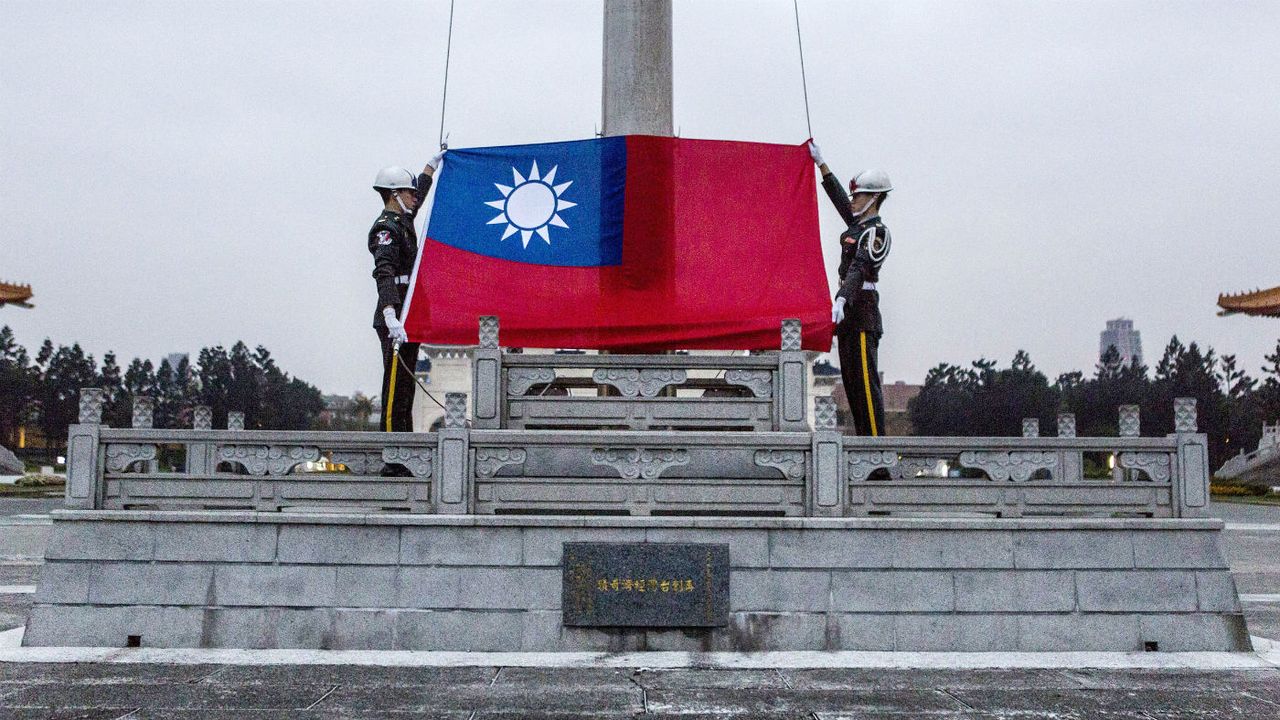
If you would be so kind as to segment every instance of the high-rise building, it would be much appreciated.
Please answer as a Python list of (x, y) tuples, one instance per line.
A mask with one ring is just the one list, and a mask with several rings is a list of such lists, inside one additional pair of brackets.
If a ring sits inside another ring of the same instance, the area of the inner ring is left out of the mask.
[(1106, 328), (1100, 335), (1100, 342), (1099, 357), (1105, 354), (1109, 347), (1115, 347), (1119, 354), (1124, 365), (1143, 364), (1143, 356), (1141, 344), (1140, 332), (1134, 329), (1132, 320), (1123, 318), (1106, 321)]

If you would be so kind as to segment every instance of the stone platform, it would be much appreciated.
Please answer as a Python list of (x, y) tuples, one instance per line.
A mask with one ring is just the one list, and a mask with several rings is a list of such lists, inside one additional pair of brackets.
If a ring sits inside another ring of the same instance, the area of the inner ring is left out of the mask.
[[(1218, 545), (1222, 521), (1201, 519), (1030, 519), (607, 517), (142, 511), (56, 511), (44, 569), (23, 642), (28, 645), (359, 649), (494, 651), (646, 650), (731, 651), (794, 650), (1126, 651), (1247, 650), (1249, 642), (1235, 587)], [(730, 624), (712, 629), (593, 629), (562, 626), (562, 546), (563, 542), (727, 542), (730, 550)]]
[[(483, 317), (473, 358), (473, 394), (447, 394), (443, 427), (429, 433), (246, 430), (244, 414), (227, 411), (225, 429), (213, 429), (214, 408), (193, 407), (191, 428), (154, 428), (152, 398), (134, 397), (132, 428), (102, 425), (103, 390), (82, 389), (79, 422), (68, 429), (67, 510), (54, 514), (52, 533), (24, 641), (28, 645), (479, 651), (902, 651), (1243, 650), (1250, 646), (1236, 590), (1219, 548), (1220, 521), (1202, 519), (1208, 504), (1207, 436), (1197, 431), (1195, 399), (1178, 398), (1164, 436), (1142, 436), (1138, 406), (1118, 407), (1119, 437), (1077, 437), (1074, 416), (1059, 414), (1055, 437), (1041, 437), (1039, 417), (1023, 420), (1021, 437), (852, 437), (839, 432), (832, 398), (814, 398), (812, 425), (799, 321), (782, 321), (779, 351), (746, 355), (525, 355), (500, 348), (497, 318)], [(700, 594), (656, 598), (626, 585), (647, 571), (644, 587)], [(574, 555), (569, 543), (624, 543)], [(681, 552), (654, 550), (655, 543), (695, 543)]]

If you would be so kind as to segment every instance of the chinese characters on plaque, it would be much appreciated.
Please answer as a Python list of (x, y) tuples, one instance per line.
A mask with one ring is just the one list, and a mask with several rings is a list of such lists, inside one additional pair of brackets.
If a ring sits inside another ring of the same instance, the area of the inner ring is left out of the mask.
[(729, 553), (727, 544), (661, 543), (565, 543), (563, 554), (563, 624), (568, 626), (615, 627), (714, 627), (727, 625), (729, 602)]
[(597, 589), (601, 592), (677, 592), (695, 592), (695, 582), (691, 579), (665, 579), (659, 580), (654, 578), (644, 579), (620, 578), (597, 578)]

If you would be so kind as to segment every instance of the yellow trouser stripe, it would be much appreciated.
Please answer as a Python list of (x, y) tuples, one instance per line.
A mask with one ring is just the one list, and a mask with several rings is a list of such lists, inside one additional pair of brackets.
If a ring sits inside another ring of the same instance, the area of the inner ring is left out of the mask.
[(397, 378), (398, 362), (398, 353), (393, 350), (391, 358), (392, 367), (390, 380), (388, 384), (388, 391), (385, 403), (385, 430), (392, 433), (392, 410), (394, 399), (394, 390)]
[(861, 359), (867, 410), (869, 416), (871, 432), (871, 436), (878, 436), (878, 430), (876, 425), (870, 380), (867, 351), (866, 336), (866, 332), (860, 332)]

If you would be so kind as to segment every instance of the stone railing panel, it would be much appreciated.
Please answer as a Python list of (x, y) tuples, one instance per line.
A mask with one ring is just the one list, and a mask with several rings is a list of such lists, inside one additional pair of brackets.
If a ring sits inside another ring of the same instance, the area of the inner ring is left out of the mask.
[[(1060, 417), (1058, 437), (951, 438), (842, 436), (833, 429), (830, 398), (818, 404), (819, 429), (810, 432), (592, 429), (529, 430), (467, 427), (464, 414), (466, 395), (449, 394), (446, 427), (437, 433), (339, 432), (116, 428), (86, 422), (70, 427), (66, 505), (77, 508), (244, 509), (271, 511), (299, 507), (357, 507), (367, 511), (463, 513), (842, 515), (982, 514), (1011, 517), (1034, 515), (1183, 517), (1203, 513), (1208, 501), (1207, 438), (1201, 433), (1180, 432), (1161, 437), (1078, 438)], [(1104, 478), (1084, 477), (1081, 457), (1110, 457), (1115, 471)], [(624, 420), (641, 405), (623, 398), (586, 398), (617, 409)], [(765, 399), (740, 396), (722, 399), (756, 410), (775, 408)], [(665, 359), (669, 369), (717, 363), (695, 357)], [(778, 367), (776, 357), (753, 357), (739, 370)], [(663, 396), (644, 399), (650, 408), (679, 407), (682, 399)], [(660, 393), (670, 375), (655, 379), (648, 390)], [(537, 367), (535, 361), (523, 361), (508, 369)], [(637, 399), (645, 394), (637, 374)], [(580, 369), (595, 361), (575, 360)]]
[(1167, 453), (1144, 452), (1123, 452), (1118, 455), (1117, 465), (1123, 469), (1138, 471), (1146, 474), (1150, 480), (1160, 483), (1169, 482), (1173, 457)]
[(1057, 466), (1057, 454), (1052, 452), (1031, 450), (1027, 451), (986, 451), (979, 450), (961, 452), (958, 463), (964, 467), (982, 470), (993, 480), (1023, 482), (1029, 480), (1037, 470), (1051, 471)]
[(674, 354), (658, 355), (598, 354), (528, 354), (502, 351), (498, 343), (496, 318), (482, 318), (481, 345), (473, 354), (474, 427), (478, 429), (551, 429), (555, 428), (641, 430), (706, 429), (742, 431), (807, 431), (807, 367), (812, 358), (800, 349), (801, 327), (798, 321), (783, 321), (779, 352), (745, 355)]
[(279, 476), (288, 474), (301, 463), (320, 461), (319, 447), (270, 445), (233, 444), (218, 446), (216, 453), (218, 463), (236, 463), (243, 466), (249, 474), (258, 476), (267, 475)]
[(428, 447), (390, 446), (382, 449), (382, 459), (385, 464), (398, 464), (409, 470), (415, 478), (428, 478), (432, 476), (435, 451)]
[(557, 379), (556, 371), (551, 368), (509, 368), (507, 372), (507, 395), (513, 397), (524, 396), (534, 385), (549, 385)]
[(732, 369), (725, 372), (724, 379), (727, 384), (745, 387), (751, 391), (753, 396), (757, 398), (771, 398), (773, 394), (773, 372), (766, 370), (756, 370)]
[(155, 460), (157, 455), (157, 449), (155, 445), (147, 444), (138, 444), (123, 443), (107, 445), (105, 453), (105, 472), (124, 472), (137, 464)]

